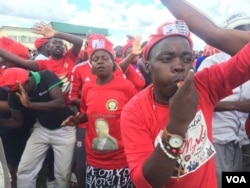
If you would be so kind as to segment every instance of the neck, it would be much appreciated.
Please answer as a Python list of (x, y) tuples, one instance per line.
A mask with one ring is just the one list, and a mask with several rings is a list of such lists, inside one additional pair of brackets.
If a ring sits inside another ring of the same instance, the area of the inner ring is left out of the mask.
[(52, 59), (56, 59), (54, 60), (60, 59), (64, 56), (62, 55), (51, 55)]
[(152, 89), (153, 100), (154, 100), (158, 103), (160, 104), (167, 105), (169, 104), (169, 100), (165, 98), (158, 92), (153, 88)]
[(113, 74), (109, 76), (104, 78), (100, 77), (97, 77), (97, 84), (99, 85), (103, 85), (109, 82), (113, 79)]

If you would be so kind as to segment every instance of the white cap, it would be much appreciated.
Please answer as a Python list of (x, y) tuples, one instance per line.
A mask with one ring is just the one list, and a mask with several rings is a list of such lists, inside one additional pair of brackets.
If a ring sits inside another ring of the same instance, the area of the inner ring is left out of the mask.
[(234, 14), (227, 19), (224, 25), (224, 28), (231, 29), (233, 29), (239, 26), (246, 25), (250, 24), (250, 18), (247, 14), (243, 13), (237, 13), (235, 14)]

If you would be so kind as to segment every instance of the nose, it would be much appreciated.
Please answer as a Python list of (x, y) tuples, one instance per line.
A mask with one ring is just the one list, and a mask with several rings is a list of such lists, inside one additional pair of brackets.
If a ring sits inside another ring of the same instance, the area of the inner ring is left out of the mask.
[(98, 64), (103, 64), (103, 62), (102, 58), (98, 58), (97, 63)]
[(185, 71), (185, 68), (182, 66), (175, 66), (174, 68), (173, 66), (173, 71), (177, 73), (181, 73)]
[(179, 73), (185, 72), (185, 66), (183, 61), (182, 63), (182, 60), (178, 58), (177, 57), (172, 67), (172, 72)]

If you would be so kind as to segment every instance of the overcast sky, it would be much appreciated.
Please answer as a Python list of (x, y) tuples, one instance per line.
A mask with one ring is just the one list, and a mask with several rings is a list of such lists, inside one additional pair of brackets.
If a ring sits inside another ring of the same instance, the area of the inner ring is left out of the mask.
[[(111, 35), (111, 39), (115, 45), (119, 44), (124, 45), (126, 40), (126, 34), (136, 35), (140, 33), (145, 41), (150, 34), (155, 32), (156, 28), (167, 20), (173, 18), (166, 8), (161, 4), (160, 0), (77, 0), (0, 0), (0, 26), (10, 26), (31, 27), (35, 22), (42, 21), (48, 22), (53, 21), (69, 23), (73, 24), (90, 26), (108, 28)], [(250, 8), (250, 0), (188, 0), (194, 5), (209, 15), (219, 26), (230, 15), (237, 12), (243, 12), (248, 13)], [(196, 37), (192, 35), (194, 42), (194, 48), (199, 49), (203, 48), (204, 43)]]

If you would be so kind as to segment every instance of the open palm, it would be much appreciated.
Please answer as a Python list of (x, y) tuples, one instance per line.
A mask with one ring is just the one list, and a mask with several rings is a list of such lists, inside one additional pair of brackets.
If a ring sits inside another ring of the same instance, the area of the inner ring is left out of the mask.
[(48, 24), (44, 22), (42, 22), (34, 24), (32, 28), (32, 32), (36, 34), (42, 35), (47, 38), (53, 38), (55, 34), (55, 30), (52, 28), (51, 24)]

